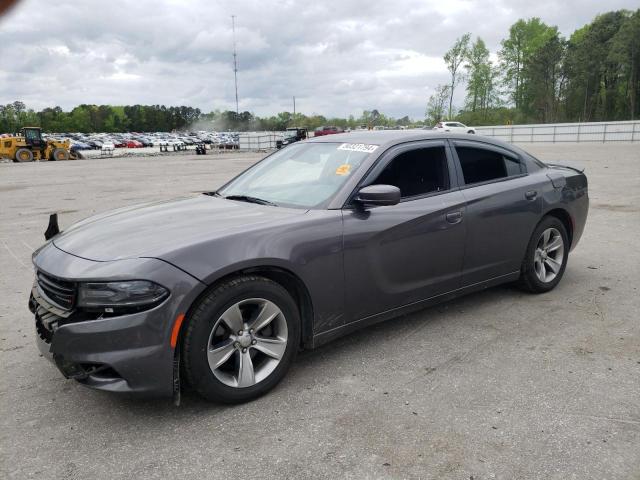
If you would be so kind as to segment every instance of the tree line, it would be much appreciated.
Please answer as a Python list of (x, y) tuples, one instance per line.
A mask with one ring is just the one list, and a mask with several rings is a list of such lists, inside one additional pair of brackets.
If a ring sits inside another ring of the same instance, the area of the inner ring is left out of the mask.
[[(591, 22), (564, 38), (555, 26), (549, 26), (537, 18), (517, 21), (510, 27), (508, 37), (502, 40), (494, 62), (484, 41), (479, 36), (473, 41), (469, 33), (462, 35), (444, 55), (444, 60), (450, 75), (449, 83), (437, 86), (428, 101), (425, 118), (430, 122), (448, 118), (476, 125), (515, 123), (534, 123), (606, 121), (636, 119), (640, 113), (640, 9), (633, 12), (625, 10), (614, 11), (599, 15)], [(453, 105), (454, 92), (464, 83), (466, 88), (464, 105), (457, 110)]]
[(197, 108), (183, 106), (177, 107), (168, 107), (161, 105), (145, 105), (119, 106), (82, 104), (67, 112), (63, 111), (60, 107), (48, 108), (38, 111), (27, 108), (23, 102), (17, 101), (10, 104), (0, 106), (0, 132), (11, 133), (18, 131), (22, 126), (39, 126), (48, 132), (84, 132), (135, 132), (215, 130), (220, 131), (253, 131), (258, 130), (281, 131), (290, 126), (303, 126), (311, 129), (325, 125), (333, 125), (345, 128), (354, 128), (358, 126), (382, 125), (392, 127), (413, 125), (408, 116), (398, 119), (388, 117), (376, 110), (364, 111), (358, 117), (352, 116), (345, 118), (330, 118), (320, 115), (307, 116), (300, 113), (281, 112), (269, 117), (259, 117), (248, 111), (241, 112), (216, 110), (208, 113), (203, 113)]
[(22, 101), (16, 101), (10, 104), (0, 106), (0, 132), (14, 132), (23, 126), (39, 126), (49, 132), (91, 132), (162, 131), (181, 130), (186, 129), (200, 118), (202, 114), (201, 109), (184, 106), (170, 107), (158, 105), (140, 105), (126, 106), (92, 105), (82, 104), (67, 112), (63, 111), (60, 107), (46, 108), (40, 111), (29, 110)]
[[(188, 106), (143, 105), (119, 106), (82, 104), (67, 112), (58, 107), (34, 111), (20, 101), (0, 106), (0, 132), (14, 132), (24, 125), (40, 126), (49, 132), (98, 132), (200, 130), (238, 131), (257, 130), (283, 130), (290, 126), (302, 126), (312, 129), (322, 125), (333, 125), (345, 128), (380, 125), (389, 127), (431, 125), (443, 119), (457, 120), (469, 125), (488, 125), (637, 119), (640, 114), (640, 9), (635, 11), (619, 10), (600, 15), (565, 39), (555, 26), (547, 25), (538, 18), (520, 19), (513, 24), (493, 58), (484, 41), (467, 33), (459, 37), (443, 58), (450, 75), (448, 83), (437, 86), (428, 100), (424, 119), (413, 120), (406, 116), (398, 119), (387, 116), (376, 109), (366, 110), (356, 117), (339, 118), (283, 112), (267, 117), (259, 117), (248, 111), (242, 112), (216, 110), (208, 113)], [(454, 106), (454, 93), (464, 85), (465, 91), (464, 105)]]

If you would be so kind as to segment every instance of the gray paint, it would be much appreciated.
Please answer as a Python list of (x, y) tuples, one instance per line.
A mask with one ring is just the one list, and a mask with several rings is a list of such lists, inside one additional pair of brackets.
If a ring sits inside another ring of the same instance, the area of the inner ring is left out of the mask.
[[(56, 237), (33, 255), (35, 266), (52, 275), (74, 281), (142, 278), (155, 281), (172, 291), (170, 299), (149, 312), (109, 319), (88, 321), (58, 328), (51, 349), (78, 362), (94, 361), (115, 362), (127, 383), (109, 386), (88, 382), (96, 388), (170, 395), (173, 352), (169, 343), (171, 327), (178, 313), (186, 313), (199, 294), (221, 278), (244, 269), (274, 267), (292, 272), (304, 285), (311, 298), (313, 313), (305, 318), (312, 336), (305, 344), (313, 347), (358, 327), (475, 290), (517, 278), (526, 245), (537, 222), (547, 212), (560, 208), (567, 212), (575, 225), (572, 247), (577, 243), (584, 227), (588, 206), (585, 175), (569, 168), (547, 168), (520, 149), (492, 139), (476, 137), (471, 140), (487, 148), (501, 149), (519, 157), (529, 172), (522, 176), (464, 188), (452, 142), (470, 141), (469, 136), (423, 132), (385, 132), (348, 133), (312, 139), (308, 142), (338, 142), (376, 144), (380, 147), (366, 159), (324, 209), (300, 210), (250, 204), (208, 196), (170, 201), (123, 209), (82, 221)], [(394, 205), (363, 210), (350, 203), (358, 184), (367, 185), (367, 173), (399, 149), (426, 144), (447, 145), (451, 189)], [(560, 189), (554, 187), (548, 175), (566, 178)], [(448, 213), (460, 213), (459, 221), (447, 221)], [(530, 189), (538, 192), (534, 200), (524, 199)]]
[(49, 241), (34, 254), (34, 263), (39, 269), (70, 280), (114, 280), (149, 279), (171, 288), (170, 297), (161, 305), (151, 310), (137, 314), (66, 324), (57, 329), (50, 346), (46, 344), (38, 337), (38, 346), (42, 353), (52, 358), (51, 353), (61, 354), (69, 361), (81, 363), (105, 363), (110, 365), (126, 379), (113, 382), (103, 382), (91, 377), (83, 382), (89, 386), (111, 391), (141, 393), (168, 396), (172, 394), (172, 370), (173, 352), (169, 344), (172, 325), (177, 315), (187, 311), (189, 307), (206, 286), (188, 274), (161, 260), (146, 258), (135, 258), (105, 262), (96, 262), (65, 253)]

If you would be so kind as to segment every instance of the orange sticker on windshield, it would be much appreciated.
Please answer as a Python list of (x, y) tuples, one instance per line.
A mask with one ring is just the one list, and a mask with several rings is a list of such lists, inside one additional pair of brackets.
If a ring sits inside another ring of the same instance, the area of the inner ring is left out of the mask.
[(341, 164), (336, 170), (336, 175), (348, 175), (350, 171), (351, 167), (351, 165), (347, 164)]

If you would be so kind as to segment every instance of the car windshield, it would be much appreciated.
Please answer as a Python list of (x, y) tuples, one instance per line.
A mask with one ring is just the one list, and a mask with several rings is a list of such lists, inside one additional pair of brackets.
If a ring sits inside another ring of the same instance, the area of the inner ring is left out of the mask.
[(295, 137), (297, 136), (297, 130), (286, 130), (284, 134), (285, 139), (286, 138)]
[(319, 206), (331, 198), (355, 172), (369, 153), (375, 150), (377, 146), (345, 143), (300, 143), (290, 145), (268, 157), (234, 179), (217, 193), (224, 197), (249, 197), (273, 204), (301, 208), (310, 208)]

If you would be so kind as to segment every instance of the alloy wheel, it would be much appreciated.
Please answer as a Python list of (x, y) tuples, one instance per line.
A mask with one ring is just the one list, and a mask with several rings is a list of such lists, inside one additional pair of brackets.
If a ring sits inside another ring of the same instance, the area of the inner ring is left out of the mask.
[(251, 298), (239, 301), (227, 309), (215, 323), (209, 336), (207, 356), (210, 369), (216, 378), (225, 385), (238, 388), (250, 387), (265, 379), (276, 369), (284, 354), (287, 346), (288, 332), (286, 320), (281, 310), (274, 302), (261, 298)]
[(543, 231), (538, 241), (534, 255), (534, 268), (536, 275), (541, 282), (548, 283), (554, 280), (561, 270), (564, 258), (564, 242), (561, 233), (555, 228), (551, 227)]

